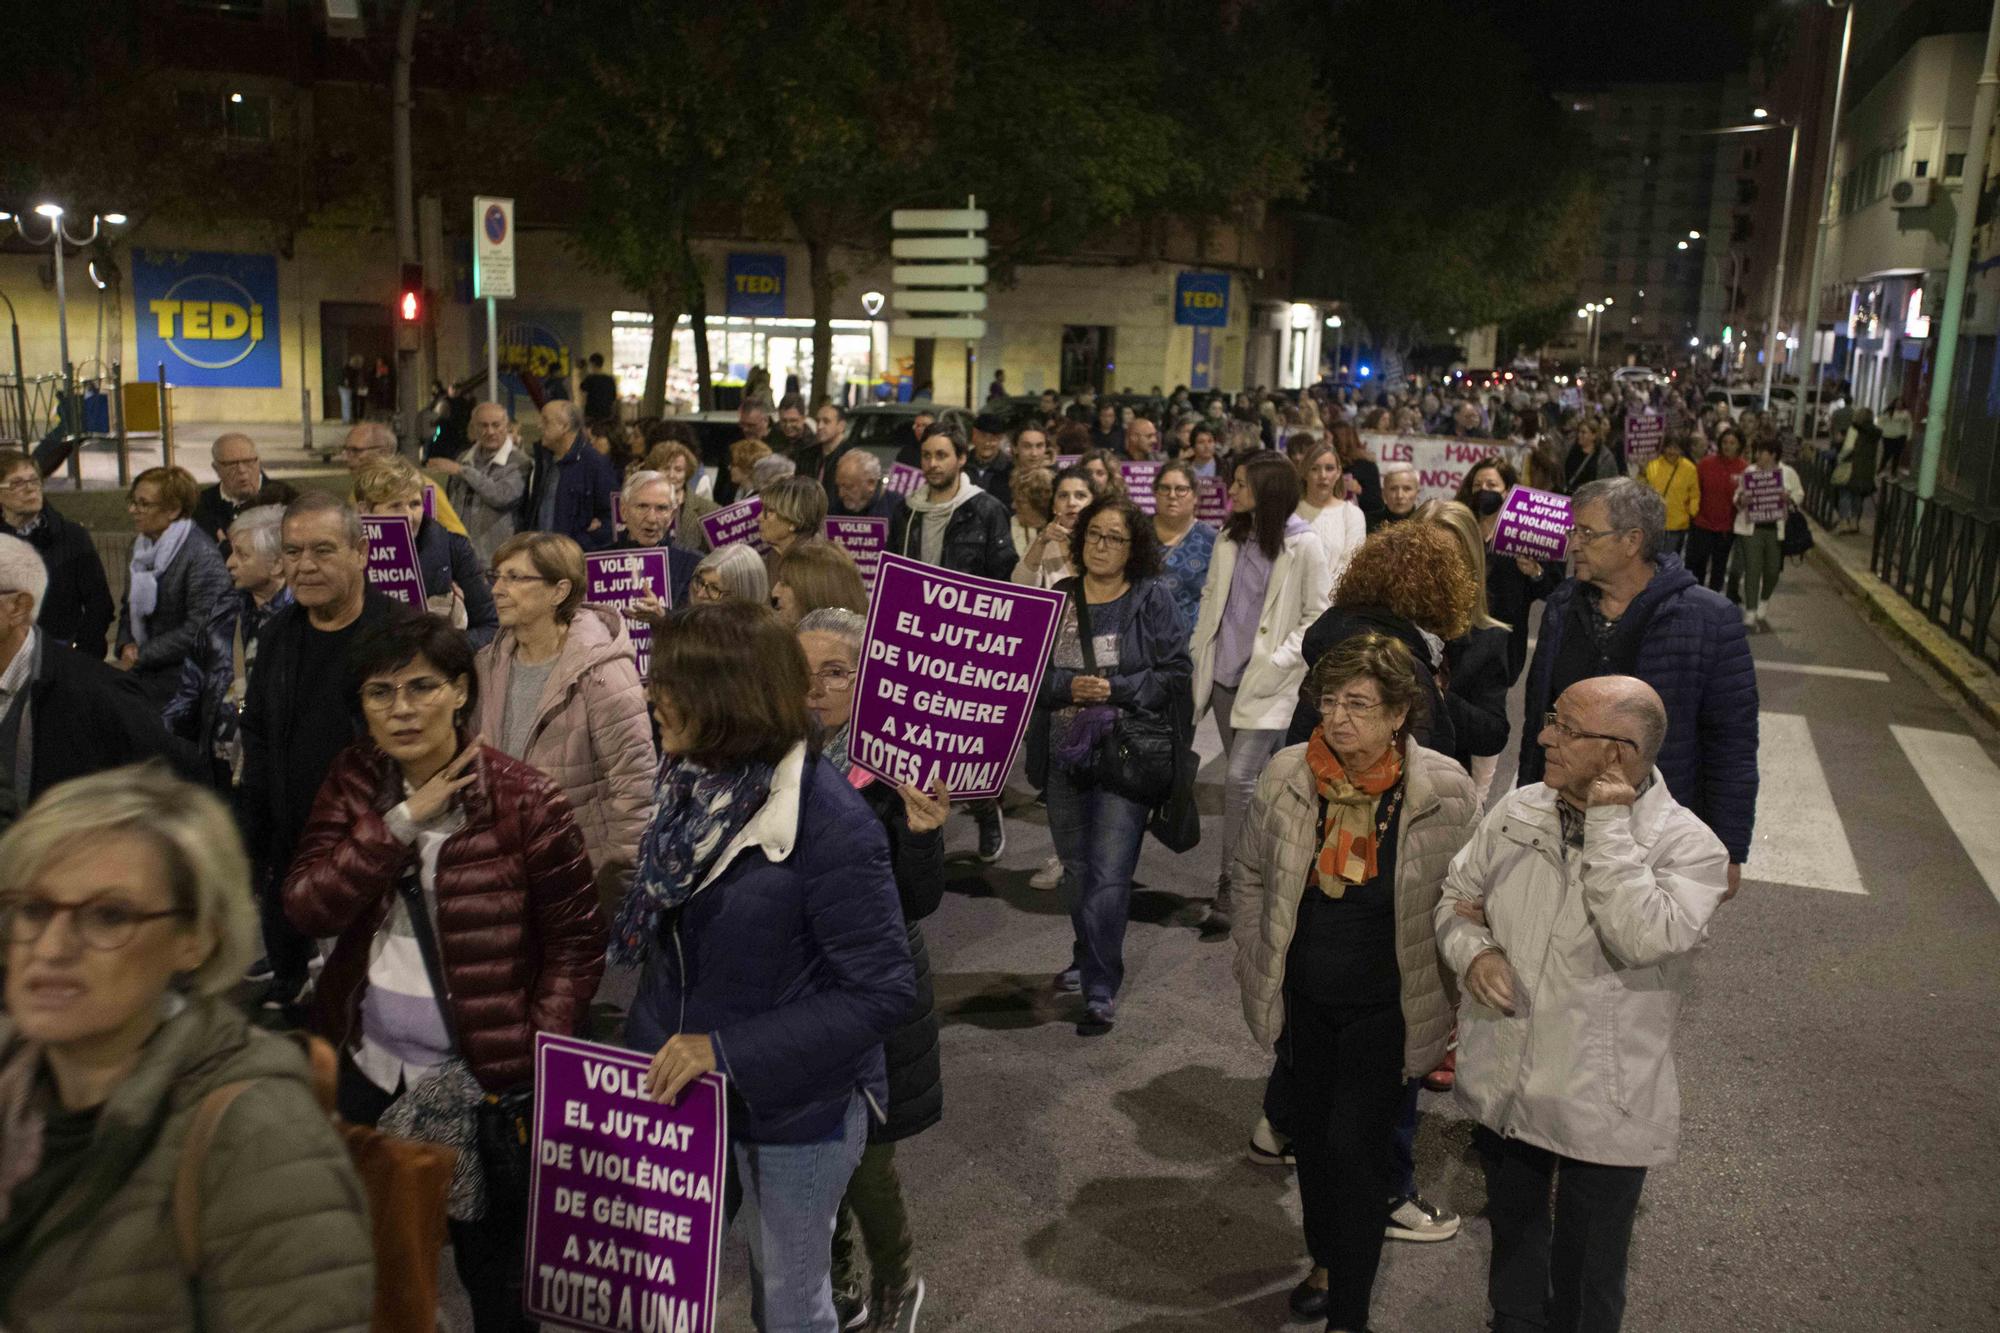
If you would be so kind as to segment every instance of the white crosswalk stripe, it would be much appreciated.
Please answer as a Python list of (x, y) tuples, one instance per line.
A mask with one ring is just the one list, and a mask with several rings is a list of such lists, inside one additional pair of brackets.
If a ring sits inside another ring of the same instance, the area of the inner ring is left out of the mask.
[(1756, 665), (1759, 671), (1771, 671), (1884, 684), (1890, 683), (1890, 676), (1884, 672), (1875, 670), (1758, 659)]
[(1745, 879), (1853, 894), (1865, 894), (1860, 873), (1813, 740), (1806, 716), (1765, 711), (1759, 716), (1759, 785), (1753, 845), (1744, 873)]
[(1973, 736), (1897, 725), (1890, 726), (1893, 735), (1992, 894), (2000, 902), (2000, 770)]

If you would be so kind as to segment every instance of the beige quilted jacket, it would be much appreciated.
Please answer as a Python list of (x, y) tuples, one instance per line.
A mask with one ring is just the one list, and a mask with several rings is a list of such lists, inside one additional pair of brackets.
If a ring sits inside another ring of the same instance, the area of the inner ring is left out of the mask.
[[(1284, 1023), (1284, 969), (1310, 867), (1318, 848), (1318, 800), (1303, 744), (1278, 750), (1261, 775), (1234, 858), (1236, 969), (1247, 1026), (1262, 1047), (1275, 1048)], [(1452, 859), (1474, 834), (1480, 813), (1470, 778), (1454, 760), (1409, 742), (1405, 750), (1406, 794), (1398, 835), (1396, 867), (1396, 942), (1406, 1034), (1404, 1076), (1417, 1077), (1434, 1069), (1445, 1052), (1453, 1011), (1438, 953), (1432, 914)]]
[[(619, 906), (636, 860), (638, 842), (649, 819), (656, 759), (646, 698), (637, 670), (634, 649), (619, 611), (588, 604), (579, 607), (556, 666), (545, 683), (523, 759), (561, 787), (585, 840), (601, 901), (611, 913)], [(504, 628), (478, 655), (479, 731), (496, 744), (501, 731), (515, 648), (514, 632)]]

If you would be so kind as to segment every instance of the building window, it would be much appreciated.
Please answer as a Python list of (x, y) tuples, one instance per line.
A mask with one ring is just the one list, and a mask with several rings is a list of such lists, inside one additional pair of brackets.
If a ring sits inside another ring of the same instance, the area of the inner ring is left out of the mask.
[(1957, 179), (1962, 177), (1964, 168), (1965, 154), (1961, 153), (1947, 153), (1945, 160), (1944, 179)]

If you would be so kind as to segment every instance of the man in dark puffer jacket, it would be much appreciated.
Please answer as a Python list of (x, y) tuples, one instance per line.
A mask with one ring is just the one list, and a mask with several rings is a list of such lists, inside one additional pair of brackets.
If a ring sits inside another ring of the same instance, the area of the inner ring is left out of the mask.
[(1730, 851), (1729, 895), (1735, 894), (1750, 846), (1757, 793), (1758, 696), (1754, 662), (1737, 611), (1724, 597), (1698, 586), (1676, 555), (1662, 553), (1665, 505), (1645, 484), (1624, 478), (1589, 483), (1573, 499), (1575, 575), (1549, 596), (1528, 676), (1518, 782), (1521, 786), (1543, 780), (1542, 717), (1567, 687), (1580, 679), (1609, 674), (1635, 675), (1655, 688), (1668, 708), (1668, 736), (1657, 762), (1672, 795), (1705, 822)]

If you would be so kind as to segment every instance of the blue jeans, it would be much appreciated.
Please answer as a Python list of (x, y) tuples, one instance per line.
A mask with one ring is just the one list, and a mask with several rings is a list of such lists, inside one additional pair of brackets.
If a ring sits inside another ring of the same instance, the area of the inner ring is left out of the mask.
[(1075, 934), (1073, 963), (1080, 973), (1086, 1002), (1115, 999), (1125, 973), (1122, 954), (1134, 873), (1149, 811), (1143, 805), (1099, 787), (1080, 786), (1058, 766), (1052, 765), (1045, 793), (1052, 839), (1065, 871), (1064, 892)]
[(753, 1322), (760, 1333), (838, 1333), (830, 1275), (831, 1249), (838, 1207), (866, 1145), (868, 1114), (866, 1100), (858, 1091), (852, 1095), (841, 1135), (833, 1140), (815, 1143), (754, 1144), (738, 1140), (732, 1144), (734, 1172), (728, 1202), (728, 1225), (733, 1225), (741, 1205), (748, 1205)]

